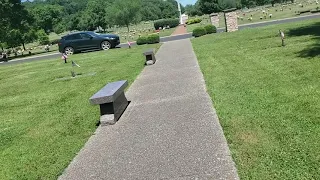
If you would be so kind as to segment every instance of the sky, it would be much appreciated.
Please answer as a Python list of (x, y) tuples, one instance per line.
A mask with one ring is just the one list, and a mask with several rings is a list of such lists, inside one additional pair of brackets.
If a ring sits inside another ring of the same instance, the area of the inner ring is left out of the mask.
[[(194, 3), (198, 0), (178, 0), (181, 4), (185, 6), (185, 5), (190, 4), (196, 4)], [(27, 0), (22, 0), (22, 2), (26, 1)]]
[(181, 4), (185, 6), (185, 5), (190, 4), (196, 4), (194, 3), (198, 0), (178, 0)]

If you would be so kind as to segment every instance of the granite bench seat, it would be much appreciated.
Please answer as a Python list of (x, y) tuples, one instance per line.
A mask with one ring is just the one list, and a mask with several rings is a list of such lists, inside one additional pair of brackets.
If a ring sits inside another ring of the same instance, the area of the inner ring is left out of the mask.
[(124, 93), (125, 88), (128, 86), (128, 82), (125, 80), (121, 81), (120, 81), (109, 83), (96, 93), (89, 99), (90, 103), (96, 105), (100, 105), (100, 114), (101, 116), (108, 115), (112, 115), (113, 113), (113, 119), (111, 120), (115, 123), (121, 116), (124, 111), (128, 105), (128, 101)]

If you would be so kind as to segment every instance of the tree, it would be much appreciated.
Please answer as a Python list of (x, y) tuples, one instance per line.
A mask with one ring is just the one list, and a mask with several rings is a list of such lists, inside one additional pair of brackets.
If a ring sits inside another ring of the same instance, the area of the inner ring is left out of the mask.
[(152, 20), (156, 20), (161, 19), (162, 15), (161, 9), (160, 8), (158, 4), (156, 4), (156, 1), (150, 0), (143, 0), (142, 3), (142, 7), (143, 11), (141, 11), (141, 14), (142, 20), (147, 21)]
[(106, 11), (105, 7), (111, 6), (109, 5), (111, 4), (107, 1), (103, 0), (89, 0), (87, 6), (85, 10), (82, 14), (81, 18), (79, 22), (79, 26), (81, 30), (94, 30), (98, 27), (102, 27), (104, 28), (106, 27), (108, 23), (107, 22), (109, 21), (105, 21), (105, 17)]
[(37, 31), (37, 34), (38, 40), (41, 45), (48, 44), (49, 42), (49, 37), (48, 36), (42, 28), (41, 30)]
[(218, 0), (219, 10), (222, 10), (220, 11), (232, 8), (236, 8), (236, 1), (234, 0)]
[(220, 10), (218, 2), (218, 0), (201, 0), (197, 1), (199, 2), (199, 9), (200, 9), (202, 13), (206, 14), (210, 14), (214, 12), (219, 12)]
[(21, 24), (25, 19), (27, 14), (27, 12), (21, 4), (21, 1), (19, 0), (7, 0), (5, 1), (1, 1), (0, 10), (0, 15), (1, 13), (0, 20), (0, 42), (5, 42), (8, 35), (8, 32), (13, 29), (19, 29)]
[(126, 1), (120, 0), (116, 0), (113, 4), (113, 5), (106, 9), (107, 14), (106, 19), (116, 25), (123, 26), (127, 27), (129, 33), (130, 30), (129, 27), (130, 23), (134, 23), (139, 22), (140, 15), (141, 1), (139, 0), (130, 0)]
[(63, 7), (59, 5), (50, 5), (46, 4), (48, 5), (40, 5), (35, 7), (30, 11), (35, 19), (35, 22), (38, 27), (38, 28), (43, 29), (48, 33), (53, 31), (54, 26), (59, 23), (62, 19), (63, 9)]
[(25, 30), (27, 31), (23, 31), (20, 29), (13, 29), (8, 32), (8, 36), (6, 41), (8, 46), (11, 47), (15, 47), (21, 45), (22, 45), (24, 50), (26, 50), (25, 45), (27, 43), (31, 43), (38, 39), (38, 37), (35, 29), (29, 28), (31, 29)]
[(200, 16), (204, 14), (200, 11), (199, 7), (198, 2), (194, 5), (186, 5), (185, 8), (186, 13), (191, 16)]
[(9, 47), (13, 47), (18, 46), (22, 44), (25, 50), (25, 48), (24, 44), (32, 41), (37, 38), (34, 36), (34, 32), (32, 29), (33, 18), (31, 17), (26, 9), (22, 5), (20, 0), (6, 0), (8, 1), (3, 1), (0, 7), (1, 17), (0, 26), (2, 27), (0, 31), (0, 42), (6, 42), (6, 43)]
[(53, 29), (53, 31), (57, 34), (58, 34), (62, 33), (66, 31), (66, 26), (61, 22), (57, 24), (56, 24)]

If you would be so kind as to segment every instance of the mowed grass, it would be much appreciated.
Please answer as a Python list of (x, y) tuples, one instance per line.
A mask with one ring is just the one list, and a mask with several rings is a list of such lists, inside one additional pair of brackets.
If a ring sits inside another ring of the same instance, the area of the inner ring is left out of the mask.
[[(231, 33), (221, 33), (198, 38), (192, 40), (193, 46), (199, 61), (200, 66), (205, 78), (208, 92), (212, 98), (213, 103), (216, 109), (241, 179), (280, 179), (320, 179), (320, 65), (320, 18), (310, 21), (244, 30)], [(281, 42), (278, 32), (279, 28), (284, 30), (286, 35), (286, 46), (281, 48)]]
[[(89, 104), (89, 98), (109, 82), (121, 80), (128, 80), (130, 84), (132, 83), (143, 68), (145, 60), (142, 54), (143, 50), (153, 47), (160, 48), (159, 44), (144, 46), (136, 46), (130, 49), (117, 49), (81, 54), (70, 56), (69, 63), (64, 64), (61, 59), (48, 60), (9, 66), (0, 66), (0, 107), (1, 111), (0, 116), (0, 180), (15, 179), (15, 180), (30, 179), (56, 179), (73, 158), (96, 129), (96, 124), (99, 119), (99, 107)], [(71, 59), (81, 66), (80, 68), (75, 68), (75, 72), (84, 75), (82, 77), (66, 80), (55, 80), (64, 77), (71, 77)], [(94, 76), (85, 76), (85, 75), (96, 73)]]

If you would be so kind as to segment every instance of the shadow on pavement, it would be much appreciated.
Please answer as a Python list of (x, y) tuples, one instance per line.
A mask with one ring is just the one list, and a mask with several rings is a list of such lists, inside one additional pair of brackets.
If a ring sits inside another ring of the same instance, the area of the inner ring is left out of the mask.
[(315, 40), (315, 43), (304, 49), (299, 52), (299, 57), (303, 57), (310, 58), (315, 57), (320, 55), (320, 22), (319, 22), (312, 24), (313, 25), (298, 28), (289, 30), (288, 34), (289, 38), (291, 36), (304, 36), (309, 35), (314, 36), (311, 38)]

